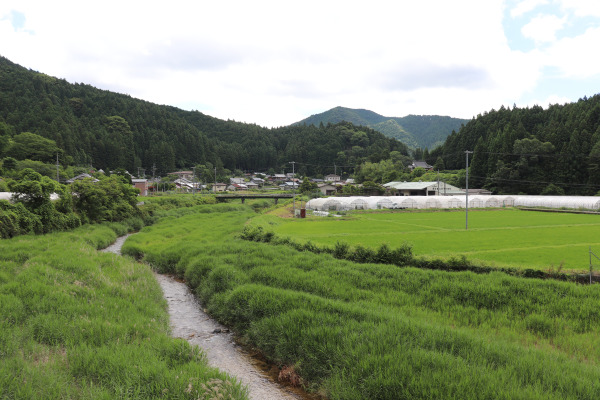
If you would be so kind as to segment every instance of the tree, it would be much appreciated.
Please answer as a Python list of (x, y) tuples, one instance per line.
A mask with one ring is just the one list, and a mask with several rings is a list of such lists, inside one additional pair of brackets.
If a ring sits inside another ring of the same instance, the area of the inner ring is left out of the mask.
[(308, 177), (304, 177), (303, 180), (300, 185), (299, 188), (300, 193), (310, 193), (314, 192), (318, 190), (318, 185), (314, 182), (311, 181)]
[(37, 161), (48, 162), (55, 160), (57, 153), (62, 154), (62, 150), (58, 148), (55, 141), (48, 139), (36, 134), (28, 132), (24, 132), (13, 137), (13, 143), (9, 150), (10, 154), (15, 158), (19, 160), (29, 159)]

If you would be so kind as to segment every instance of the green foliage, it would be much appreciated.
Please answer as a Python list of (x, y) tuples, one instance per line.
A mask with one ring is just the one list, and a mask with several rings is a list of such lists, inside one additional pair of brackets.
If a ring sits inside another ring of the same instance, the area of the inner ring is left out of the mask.
[[(493, 398), (596, 399), (599, 391), (597, 383), (600, 352), (594, 349), (600, 318), (597, 305), (598, 287), (563, 282), (516, 278), (501, 273), (479, 274), (460, 272), (428, 271), (383, 264), (358, 264), (337, 259), (329, 255), (295, 250), (290, 247), (235, 239), (254, 213), (249, 208), (226, 213), (199, 213), (166, 218), (128, 239), (128, 251), (145, 255), (146, 260), (168, 259), (172, 271), (185, 278), (212, 314), (236, 330), (237, 334), (279, 365), (294, 366), (308, 388), (331, 398), (380, 399), (415, 398), (450, 398), (473, 399)], [(361, 249), (366, 256), (388, 259), (392, 250), (384, 246), (377, 250)], [(465, 262), (457, 257), (453, 262), (458, 266)], [(337, 245), (337, 254), (344, 253), (341, 245)]]
[[(304, 164), (302, 174), (312, 176), (329, 174), (332, 160), (343, 159), (346, 173), (353, 173), (354, 167), (367, 160), (378, 162), (394, 151), (409, 155), (405, 145), (372, 129), (344, 123), (319, 127), (311, 126), (298, 126), (269, 129), (250, 124), (219, 120), (196, 111), (191, 112), (134, 99), (129, 96), (96, 89), (87, 85), (70, 83), (32, 72), (0, 57), (0, 75), (12, 77), (3, 81), (0, 109), (0, 137), (3, 143), (22, 132), (30, 132), (38, 142), (48, 144), (37, 157), (44, 162), (50, 162), (49, 156), (53, 149), (51, 142), (65, 153), (60, 164), (92, 165), (98, 169), (111, 170), (123, 168), (135, 173), (137, 167), (144, 167), (147, 173), (155, 166), (155, 174), (162, 175), (179, 168), (189, 168), (193, 165), (204, 165), (198, 172), (203, 182), (214, 182), (214, 168), (217, 168), (217, 180), (223, 180), (228, 171), (241, 170), (280, 172), (284, 168), (291, 170), (289, 160)], [(23, 150), (18, 157), (31, 156)]]
[(57, 153), (63, 152), (57, 146), (55, 141), (30, 132), (23, 132), (13, 137), (13, 142), (8, 151), (13, 157), (20, 160), (29, 159), (36, 161), (49, 162), (56, 158)]
[(447, 168), (456, 169), (465, 168), (465, 150), (473, 150), (470, 173), (471, 187), (486, 187), (498, 193), (511, 193), (540, 194), (550, 183), (562, 187), (567, 195), (591, 195), (600, 188), (599, 172), (600, 158), (600, 96), (596, 95), (570, 104), (549, 106), (546, 110), (539, 106), (520, 108), (492, 110), (473, 119), (458, 131), (449, 136), (445, 144), (431, 152), (430, 163), (441, 156)]
[(125, 179), (117, 175), (112, 175), (95, 182), (91, 179), (78, 180), (72, 183), (73, 201), (73, 206), (75, 211), (81, 218), (85, 222), (119, 221), (127, 218), (137, 213), (137, 190), (131, 186)]
[(330, 110), (312, 116), (294, 124), (297, 125), (312, 125), (317, 126), (331, 124), (336, 124), (340, 122), (348, 122), (362, 126), (366, 126), (384, 134), (385, 136), (396, 139), (412, 148), (432, 148), (443, 143), (447, 136), (454, 130), (458, 130), (467, 120), (441, 116), (424, 116), (410, 115), (403, 117), (385, 117), (371, 111), (362, 109), (351, 109), (343, 107), (336, 107)]
[(318, 185), (314, 182), (311, 181), (308, 177), (304, 177), (298, 189), (300, 193), (312, 193), (318, 190)]
[(150, 269), (143, 264), (112, 254), (95, 252), (96, 248), (105, 246), (116, 239), (115, 231), (103, 225), (88, 226), (73, 231), (41, 236), (28, 236), (0, 241), (0, 398), (13, 399), (193, 399), (223, 396), (233, 399), (248, 399), (246, 391), (238, 382), (208, 365), (201, 351), (184, 340), (170, 338), (168, 318), (162, 292)]

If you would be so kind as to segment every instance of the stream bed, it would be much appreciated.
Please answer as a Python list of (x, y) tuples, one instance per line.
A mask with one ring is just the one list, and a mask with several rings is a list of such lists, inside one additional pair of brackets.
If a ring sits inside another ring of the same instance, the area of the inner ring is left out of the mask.
[[(310, 399), (307, 394), (293, 388), (283, 386), (275, 381), (276, 375), (272, 373), (270, 365), (249, 354), (236, 344), (232, 333), (224, 326), (215, 321), (204, 311), (202, 306), (185, 284), (167, 275), (154, 274), (167, 301), (172, 336), (184, 339), (201, 348), (206, 355), (209, 365), (217, 368), (235, 377), (248, 387), (250, 399), (263, 400), (290, 399)], [(102, 251), (120, 254), (121, 248), (129, 234), (118, 238), (113, 244)]]

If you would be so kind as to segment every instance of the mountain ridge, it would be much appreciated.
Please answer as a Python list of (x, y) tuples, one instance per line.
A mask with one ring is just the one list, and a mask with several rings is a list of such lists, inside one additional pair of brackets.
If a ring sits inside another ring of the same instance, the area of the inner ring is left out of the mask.
[(330, 123), (349, 122), (355, 125), (365, 126), (376, 130), (388, 137), (396, 139), (404, 143), (410, 148), (433, 148), (443, 144), (446, 138), (454, 131), (458, 131), (462, 125), (466, 124), (470, 120), (436, 115), (416, 115), (410, 114), (404, 117), (387, 117), (366, 109), (355, 109), (339, 106), (321, 113), (312, 115), (291, 125), (317, 125)]

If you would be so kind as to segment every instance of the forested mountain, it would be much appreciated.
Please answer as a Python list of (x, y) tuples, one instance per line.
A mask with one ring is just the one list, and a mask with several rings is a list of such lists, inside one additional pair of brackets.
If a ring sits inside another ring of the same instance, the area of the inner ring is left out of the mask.
[(453, 132), (442, 146), (433, 150), (427, 160), (432, 163), (441, 158), (447, 169), (460, 169), (465, 167), (465, 150), (472, 151), (470, 166), (471, 186), (484, 186), (499, 193), (554, 194), (596, 194), (600, 189), (600, 94), (589, 98), (581, 99), (577, 102), (563, 105), (551, 105), (546, 111), (541, 107), (507, 109), (503, 107), (477, 116), (457, 132)]
[(98, 89), (85, 84), (75, 84), (24, 68), (0, 56), (0, 158), (9, 156), (19, 159), (31, 159), (49, 162), (59, 153), (61, 164), (92, 165), (96, 168), (110, 169), (125, 168), (135, 173), (139, 166), (149, 172), (154, 164), (158, 174), (202, 164), (220, 168), (260, 171), (291, 171), (290, 161), (297, 162), (296, 171), (313, 175), (332, 173), (334, 164), (348, 166), (347, 172), (364, 161), (376, 162), (388, 158), (391, 151), (408, 154), (407, 146), (370, 128), (359, 128), (349, 123), (331, 124), (324, 126), (294, 126), (270, 129), (255, 125), (217, 119), (195, 111), (186, 111), (172, 107), (158, 105), (124, 95)]
[(426, 116), (410, 115), (403, 117), (385, 117), (372, 111), (361, 109), (353, 109), (342, 107), (336, 107), (328, 111), (311, 116), (293, 125), (313, 125), (318, 126), (322, 123), (337, 123), (343, 121), (350, 122), (356, 125), (367, 126), (380, 132), (388, 137), (397, 139), (406, 144), (411, 148), (432, 148), (442, 144), (450, 133), (454, 130), (458, 130), (467, 120), (443, 116)]

